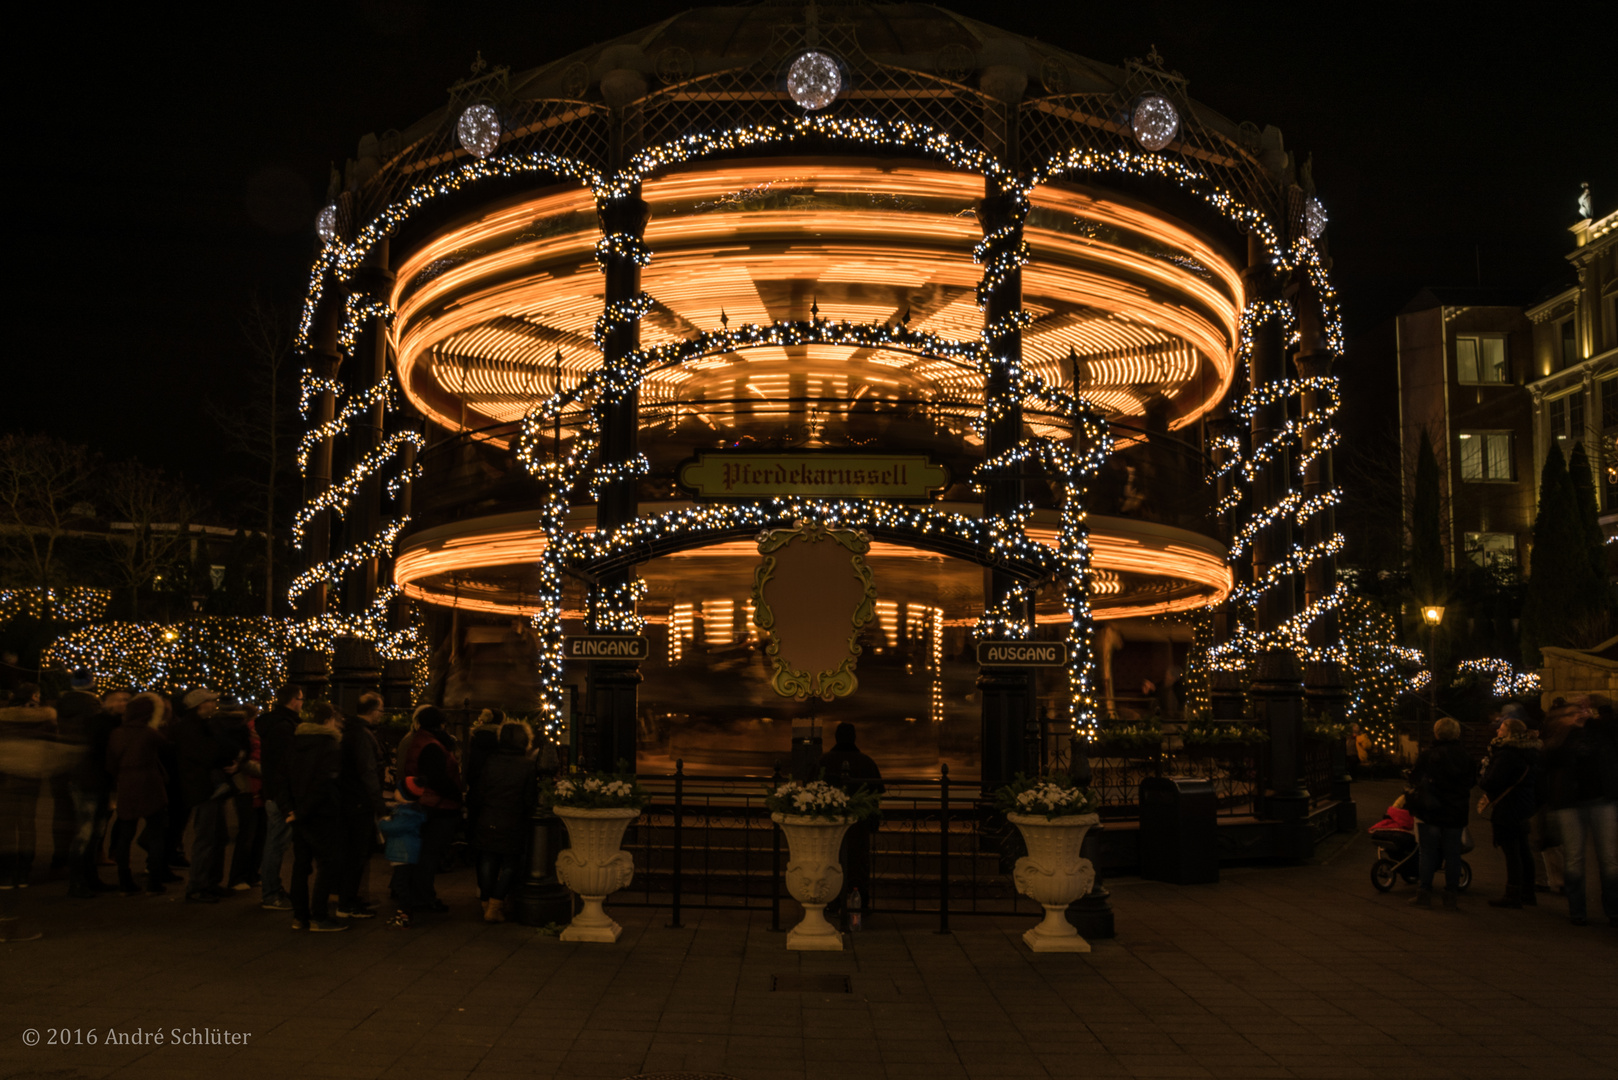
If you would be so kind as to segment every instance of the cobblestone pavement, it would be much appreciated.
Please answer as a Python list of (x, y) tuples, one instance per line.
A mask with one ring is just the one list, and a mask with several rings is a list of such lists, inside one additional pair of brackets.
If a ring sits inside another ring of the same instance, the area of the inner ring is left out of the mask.
[[(617, 946), (565, 944), (521, 926), (475, 923), (469, 870), (450, 876), (445, 892), (456, 912), (410, 931), (389, 931), (373, 920), (343, 935), (293, 935), (287, 914), (263, 912), (250, 897), (203, 908), (168, 898), (64, 900), (60, 883), (8, 895), (46, 932), (43, 940), (0, 945), (0, 1078), (11, 1080), (216, 1076), (238, 1078), (621, 1078), (643, 1073), (728, 1075), (738, 1080), (1064, 1077), (1581, 1078), (1618, 1077), (1618, 931), (1570, 926), (1558, 899), (1519, 913), (1485, 907), (1503, 879), (1497, 853), (1483, 845), (1471, 856), (1477, 880), (1458, 913), (1407, 908), (1408, 886), (1380, 896), (1368, 884), (1374, 848), (1362, 834), (1330, 843), (1310, 865), (1226, 869), (1220, 885), (1181, 887), (1122, 879), (1113, 890), (1119, 934), (1087, 955), (1030, 955), (1018, 937), (1031, 920), (959, 917), (948, 937), (923, 918), (875, 918), (843, 954), (789, 954), (763, 914), (689, 912), (686, 929), (668, 929), (666, 911), (616, 910), (626, 932)], [(847, 974), (852, 992), (772, 991), (772, 975)], [(172, 1046), (172, 1032), (196, 1028), (251, 1034), (245, 1046)], [(25, 1029), (95, 1032), (98, 1046), (25, 1046)], [(170, 1045), (104, 1046), (107, 1031), (167, 1033)], [(1362, 821), (1386, 801), (1388, 785), (1361, 785)]]

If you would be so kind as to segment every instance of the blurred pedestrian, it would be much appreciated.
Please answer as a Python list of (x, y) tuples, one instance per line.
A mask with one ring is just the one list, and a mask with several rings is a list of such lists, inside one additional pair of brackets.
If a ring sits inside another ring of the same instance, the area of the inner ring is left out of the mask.
[(0, 891), (29, 887), (36, 851), (37, 808), (43, 780), (52, 773), (52, 742), (56, 731), (56, 710), (41, 706), (39, 686), (24, 682), (15, 688), (12, 704), (0, 710)]
[(1491, 907), (1514, 909), (1537, 904), (1529, 824), (1538, 805), (1535, 789), (1535, 776), (1541, 744), (1538, 736), (1528, 730), (1521, 719), (1502, 717), (1484, 763), (1478, 812), (1491, 820), (1494, 845), (1501, 849), (1505, 861), (1507, 881), (1504, 896), (1488, 902)]
[(442, 913), (450, 910), (437, 896), (434, 880), (446, 859), (460, 822), (464, 788), (454, 740), (445, 729), (445, 718), (438, 708), (429, 705), (419, 708), (414, 716), (416, 728), (399, 774), (401, 794), (419, 805), (423, 812), (420, 855), (414, 873), (414, 901), (423, 910)]
[(225, 800), (235, 820), (236, 830), (231, 842), (231, 854), (225, 888), (233, 892), (245, 892), (258, 885), (262, 850), (262, 812), (255, 808), (257, 784), (260, 772), (259, 762), (253, 758), (253, 735), (250, 722), (254, 707), (230, 700), (222, 703), (214, 719), (217, 735), (229, 744), (233, 750), (235, 770), (228, 775), (231, 789)]
[[(886, 792), (880, 770), (875, 760), (858, 748), (856, 727), (850, 723), (838, 723), (834, 733), (834, 748), (823, 755), (819, 763), (823, 778), (829, 783), (840, 786), (851, 793), (861, 789), (877, 794)], [(844, 870), (844, 879), (838, 895), (828, 907), (831, 911), (848, 915), (848, 900), (857, 891), (859, 898), (858, 909), (862, 918), (870, 901), (872, 886), (870, 849), (873, 835), (878, 826), (877, 819), (869, 819), (852, 824), (844, 837), (840, 859)]]
[(66, 774), (74, 810), (75, 827), (69, 850), (69, 896), (82, 899), (95, 898), (110, 888), (100, 879), (97, 861), (110, 809), (111, 778), (106, 763), (108, 739), (121, 722), (121, 714), (131, 697), (127, 691), (111, 690), (99, 698), (92, 693), (93, 687), (82, 670), (74, 675), (74, 688), (58, 699), (58, 725), (62, 738), (78, 750), (72, 769)]
[(117, 870), (120, 889), (127, 897), (140, 894), (129, 862), (138, 824), (145, 821), (140, 833), (139, 844), (146, 853), (147, 893), (163, 894), (166, 876), (166, 829), (169, 802), (160, 749), (164, 737), (160, 732), (168, 703), (158, 694), (147, 693), (135, 696), (124, 710), (120, 725), (108, 736), (107, 765), (116, 797), (116, 817), (112, 828), (111, 851)]
[(1543, 766), (1544, 797), (1562, 844), (1564, 883), (1570, 923), (1580, 926), (1588, 924), (1585, 882), (1586, 841), (1593, 841), (1601, 882), (1602, 907), (1610, 925), (1618, 926), (1618, 744), (1610, 719), (1599, 716), (1587, 700), (1573, 703), (1561, 713), (1554, 728), (1546, 733)]
[(292, 743), (304, 703), (303, 689), (296, 684), (286, 682), (277, 690), (272, 708), (255, 722), (260, 746), (260, 763), (266, 830), (260, 871), (262, 906), (265, 910), (292, 911), (291, 901), (282, 882), (282, 865), (291, 840), (290, 826), (286, 814), (290, 804), (289, 777)]
[(475, 794), (476, 816), (472, 821), (472, 839), (478, 857), (477, 874), (483, 921), (493, 923), (505, 922), (504, 907), (531, 839), (533, 814), (537, 803), (538, 775), (535, 760), (528, 753), (533, 734), (525, 723), (507, 721), (498, 732), (498, 751), (483, 762), (478, 780), (469, 786), (469, 804)]
[[(294, 858), (289, 889), (293, 912), (293, 929), (315, 932), (347, 931), (350, 923), (329, 918), (329, 897), (342, 875), (342, 803), (339, 781), (341, 770), (341, 715), (334, 705), (321, 701), (311, 709), (311, 720), (299, 724), (294, 734), (289, 772), (290, 812)], [(310, 881), (311, 869), (316, 870), (312, 887)]]
[(366, 919), (375, 917), (375, 912), (362, 898), (366, 874), (378, 840), (377, 821), (388, 812), (383, 793), (383, 764), (382, 751), (374, 732), (384, 716), (384, 702), (379, 694), (369, 692), (361, 695), (355, 716), (344, 720), (340, 744), (341, 768), (339, 783), (342, 801), (342, 873), (337, 885), (338, 901), (335, 915), (340, 918)]
[(182, 699), (182, 709), (173, 727), (182, 792), (192, 818), (193, 836), (185, 900), (192, 903), (214, 903), (232, 893), (221, 885), (224, 875), (224, 858), (227, 835), (226, 804), (235, 792), (231, 776), (236, 770), (240, 746), (223, 736), (214, 720), (221, 695), (214, 691), (202, 687), (188, 692)]
[(1418, 893), (1409, 903), (1421, 907), (1432, 907), (1434, 877), (1440, 861), (1445, 869), (1444, 908), (1457, 909), (1459, 900), (1463, 837), (1469, 816), (1470, 792), (1478, 777), (1478, 765), (1461, 743), (1460, 722), (1445, 716), (1434, 723), (1435, 743), (1420, 752), (1409, 777), (1414, 794), (1408, 805), (1416, 819), (1419, 850)]

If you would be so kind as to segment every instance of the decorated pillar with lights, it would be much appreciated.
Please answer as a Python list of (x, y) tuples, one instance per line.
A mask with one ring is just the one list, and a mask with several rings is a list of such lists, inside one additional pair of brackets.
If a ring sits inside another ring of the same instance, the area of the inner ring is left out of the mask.
[(1265, 803), (1266, 814), (1286, 822), (1301, 821), (1307, 815), (1308, 797), (1301, 771), (1303, 704), (1302, 672), (1291, 635), (1295, 615), (1292, 458), (1287, 419), (1287, 311), (1280, 298), (1280, 284), (1268, 252), (1257, 235), (1250, 235), (1245, 287), (1249, 302), (1249, 337), (1252, 520), (1249, 525), (1255, 653), (1252, 660), (1249, 694), (1269, 735), (1270, 774)]
[[(382, 523), (383, 478), (373, 461), (383, 443), (386, 415), (385, 389), (388, 377), (386, 310), (377, 304), (349, 329), (354, 334), (352, 390), (371, 402), (350, 424), (347, 441), (350, 468), (359, 476), (351, 508), (344, 516), (344, 525), (353, 547), (375, 538)], [(381, 689), (383, 659), (373, 639), (354, 633), (339, 633), (332, 638), (332, 687), (334, 703), (346, 711), (356, 710), (361, 694)], [(374, 547), (344, 581), (344, 610), (349, 613), (364, 612), (377, 600), (382, 553)], [(355, 293), (375, 299), (390, 295), (394, 274), (389, 268), (389, 245), (385, 238), (374, 245), (352, 280)]]
[[(642, 239), (651, 214), (636, 182), (602, 195), (597, 201), (602, 237), (597, 248), (598, 263), (605, 278), (605, 310), (597, 325), (597, 343), (602, 352), (604, 371), (616, 371), (639, 347), (640, 319), (651, 301), (641, 290), (640, 272), (651, 256)], [(597, 397), (595, 418), (599, 433), (599, 463), (596, 471), (597, 533), (608, 534), (633, 522), (638, 515), (638, 482), (648, 466), (638, 447), (639, 379), (626, 372), (622, 378), (608, 379)], [(631, 771), (635, 765), (638, 685), (642, 678), (635, 660), (590, 661), (588, 710), (595, 727), (590, 767), (616, 769), (620, 762)], [(590, 587), (588, 616), (591, 633), (634, 633), (640, 625), (635, 610), (638, 583), (633, 566), (605, 571)]]
[[(341, 362), (340, 337), (346, 312), (347, 286), (328, 271), (310, 321), (306, 343), (301, 400), (305, 417), (310, 426), (300, 449), (306, 507), (312, 508), (301, 537), (304, 575), (308, 575), (295, 599), (295, 614), (300, 622), (308, 624), (326, 617), (330, 605), (329, 582), (319, 570), (330, 557), (332, 545), (332, 511), (322, 507), (323, 498), (331, 487), (339, 370)], [(313, 640), (306, 639), (292, 650), (288, 662), (288, 679), (303, 686), (309, 699), (323, 696), (329, 680), (330, 655)], [(335, 214), (329, 227), (335, 228)]]
[[(985, 270), (977, 295), (984, 320), (983, 337), (988, 353), (985, 363), (983, 429), (985, 463), (980, 478), (988, 537), (1021, 530), (1027, 467), (1019, 450), (1023, 425), (1022, 404), (1021, 331), (1026, 318), (1021, 305), (1022, 266), (1028, 259), (1022, 228), (1030, 205), (1025, 193), (992, 176), (986, 180), (986, 195), (978, 207), (983, 236), (976, 253)], [(982, 786), (985, 793), (1010, 781), (1015, 772), (1038, 772), (1037, 722), (1031, 671), (1021, 668), (982, 668), (976, 683), (982, 699)], [(1023, 580), (997, 566), (992, 556), (984, 581), (985, 615), (979, 626), (980, 639), (1026, 638), (1032, 635), (1031, 596)]]

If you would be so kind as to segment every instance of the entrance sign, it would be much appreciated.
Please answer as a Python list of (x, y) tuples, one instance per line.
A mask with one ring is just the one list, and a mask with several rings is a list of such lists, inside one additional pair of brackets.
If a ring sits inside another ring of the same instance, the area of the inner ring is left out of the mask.
[(645, 661), (650, 655), (649, 640), (643, 636), (613, 635), (578, 635), (565, 638), (565, 657), (572, 660), (608, 659)]
[(1064, 641), (1036, 641), (980, 642), (976, 646), (978, 664), (983, 667), (1062, 667), (1069, 662), (1069, 644)]
[(948, 485), (948, 469), (923, 455), (816, 452), (752, 453), (702, 452), (682, 467), (679, 481), (703, 498), (745, 498), (787, 496), (919, 500)]

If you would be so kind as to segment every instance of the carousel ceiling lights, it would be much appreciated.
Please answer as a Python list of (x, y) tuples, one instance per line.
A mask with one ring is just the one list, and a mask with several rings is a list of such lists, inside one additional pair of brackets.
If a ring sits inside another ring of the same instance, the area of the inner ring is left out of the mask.
[(498, 115), (493, 107), (486, 104), (475, 104), (463, 111), (457, 123), (456, 131), (460, 144), (467, 152), (480, 159), (487, 158), (498, 146), (502, 134)]
[(1161, 94), (1147, 94), (1137, 99), (1131, 111), (1131, 128), (1136, 141), (1146, 150), (1155, 152), (1165, 147), (1174, 139), (1179, 127), (1179, 114), (1174, 105)]
[(843, 88), (843, 76), (837, 61), (825, 53), (811, 50), (797, 57), (789, 68), (787, 83), (788, 93), (799, 106), (811, 112), (826, 108), (834, 102)]

